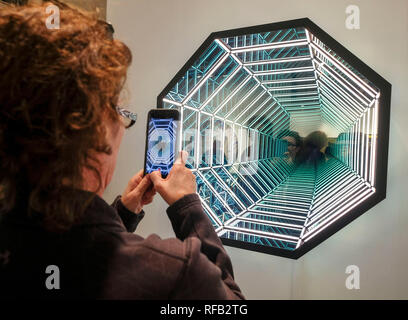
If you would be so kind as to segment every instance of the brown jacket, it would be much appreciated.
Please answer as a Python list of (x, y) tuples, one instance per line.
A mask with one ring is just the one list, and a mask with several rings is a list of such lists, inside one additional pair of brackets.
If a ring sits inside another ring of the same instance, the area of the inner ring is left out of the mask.
[[(163, 239), (153, 233), (145, 239), (133, 233), (145, 212), (136, 215), (125, 208), (118, 197), (111, 207), (97, 195), (85, 213), (83, 221), (66, 233), (59, 235), (44, 231), (36, 220), (17, 212), (6, 215), (0, 224), (0, 298), (10, 298), (19, 297), (52, 299), (69, 298), (132, 299), (240, 299), (244, 298), (234, 280), (231, 262), (207, 216), (203, 211), (198, 195), (190, 194), (179, 200), (166, 210), (177, 238)], [(46, 282), (53, 284), (54, 288), (58, 286), (56, 270), (46, 270), (49, 265), (57, 266), (59, 275), (59, 289), (47, 289)], [(90, 195), (81, 190), (79, 196)]]

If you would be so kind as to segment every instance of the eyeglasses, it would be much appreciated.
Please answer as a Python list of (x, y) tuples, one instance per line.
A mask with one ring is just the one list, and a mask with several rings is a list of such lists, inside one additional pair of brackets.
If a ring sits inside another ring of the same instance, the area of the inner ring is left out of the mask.
[(122, 122), (124, 125), (126, 129), (127, 129), (134, 125), (137, 120), (137, 114), (120, 107), (116, 107), (116, 110), (121, 117)]

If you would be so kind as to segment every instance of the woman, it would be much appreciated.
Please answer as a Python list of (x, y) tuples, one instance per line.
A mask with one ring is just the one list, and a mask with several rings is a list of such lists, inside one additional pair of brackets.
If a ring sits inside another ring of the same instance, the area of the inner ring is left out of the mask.
[(315, 165), (316, 166), (327, 161), (326, 154), (325, 156), (326, 149), (328, 145), (328, 138), (326, 134), (322, 131), (313, 131), (306, 137), (304, 142), (305, 146), (305, 159), (306, 163)]
[[(113, 175), (120, 143), (126, 127), (130, 124), (125, 113), (117, 105), (132, 55), (126, 45), (111, 38), (105, 24), (69, 8), (60, 8), (60, 30), (47, 30), (46, 23), (46, 3), (41, 6), (31, 6), (3, 9), (0, 13), (0, 209), (2, 219), (0, 225), (0, 296), (4, 298), (27, 297), (40, 298), (189, 299), (239, 299), (244, 298), (233, 278), (231, 262), (202, 207), (196, 189), (195, 177), (180, 158), (166, 180), (162, 179), (158, 171), (144, 177), (141, 171), (132, 178), (123, 194), (110, 207), (101, 197)], [(167, 212), (177, 238), (164, 240), (155, 235), (144, 238), (132, 233), (144, 215), (143, 206), (151, 202), (157, 191), (169, 205)]]
[(287, 150), (284, 154), (287, 163), (292, 164), (297, 164), (301, 163), (300, 156), (302, 149), (302, 139), (297, 132), (289, 130), (283, 130), (278, 134), (277, 138), (283, 140), (287, 142)]

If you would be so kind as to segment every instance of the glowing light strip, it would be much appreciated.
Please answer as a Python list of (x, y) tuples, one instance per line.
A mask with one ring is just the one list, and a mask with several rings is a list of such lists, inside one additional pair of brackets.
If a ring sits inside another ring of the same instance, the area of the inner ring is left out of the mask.
[(203, 175), (200, 171), (196, 171), (197, 175), (199, 175), (204, 184), (211, 190), (216, 198), (218, 198), (218, 199), (229, 212), (233, 217), (237, 216), (225, 201), (217, 192), (214, 188)]
[(306, 98), (308, 97), (302, 98), (298, 98), (282, 100), (279, 100), (281, 104), (282, 103), (292, 102), (307, 101), (318, 101), (319, 99), (319, 98), (317, 95), (316, 97), (312, 97)]
[[(248, 210), (244, 212), (242, 216), (237, 216), (237, 220), (239, 218), (248, 218), (249, 215), (254, 215), (264, 217), (262, 218), (252, 218), (259, 221), (270, 221), (272, 220), (267, 220), (272, 218), (279, 219), (283, 219), (300, 222), (297, 224), (300, 227), (302, 227), (304, 222), (304, 218), (286, 218), (276, 217), (272, 217), (269, 215), (262, 214), (260, 213), (252, 212), (251, 209), (248, 209)], [(228, 223), (230, 221), (229, 219)]]
[[(276, 179), (276, 178), (272, 173), (271, 175), (271, 171), (267, 169), (261, 161), (259, 161), (258, 164), (259, 167), (264, 171), (270, 174), (267, 176), (274, 181), (272, 182), (276, 185), (279, 185), (280, 181)], [(274, 173), (273, 170), (272, 172)]]
[(304, 242), (306, 242), (313, 238), (314, 236), (322, 231), (331, 225), (336, 221), (353, 209), (355, 207), (371, 196), (373, 194), (370, 189), (366, 191), (366, 192), (362, 194), (357, 198), (347, 204), (347, 206), (340, 208), (342, 209), (341, 214), (336, 213), (337, 217), (329, 217), (334, 220), (328, 222), (324, 225), (322, 225), (314, 229), (305, 235)]
[[(344, 124), (347, 129), (351, 124), (355, 122), (356, 118), (359, 116), (350, 111), (352, 109), (346, 108), (344, 104), (340, 102), (329, 93), (325, 88), (322, 83), (321, 90), (321, 100), (324, 105), (332, 114), (333, 119), (337, 119), (338, 122)], [(340, 119), (342, 115), (344, 119)]]
[(375, 186), (375, 176), (374, 171), (376, 168), (376, 161), (377, 143), (378, 123), (378, 99), (376, 99), (374, 110), (374, 129), (372, 133), (372, 137), (373, 141), (372, 143), (373, 147), (373, 158), (371, 170), (372, 172), (372, 186)]
[(356, 130), (358, 131), (357, 138), (357, 173), (361, 175), (361, 165), (362, 167), (361, 158), (361, 148), (359, 147), (363, 147), (361, 145), (361, 134), (362, 136), (361, 127), (361, 119), (362, 118), (358, 119), (357, 124), (358, 129)]
[(286, 79), (274, 80), (262, 81), (262, 84), (266, 85), (268, 84), (283, 83), (287, 83), (304, 82), (309, 82), (314, 81), (316, 80), (312, 77), (305, 77), (303, 78), (296, 78)]
[(165, 98), (163, 98), (162, 101), (166, 103), (172, 104), (176, 106), (181, 107), (182, 105), (181, 103)]
[(233, 73), (229, 75), (227, 79), (215, 90), (213, 92), (202, 104), (199, 109), (202, 110), (206, 107), (211, 100), (225, 87), (235, 76), (238, 72), (242, 70), (242, 67), (240, 66), (236, 68), (236, 69)]
[(259, 189), (263, 190), (264, 194), (265, 192), (266, 194), (268, 187), (264, 185), (262, 187), (261, 185), (253, 176), (246, 168), (244, 165), (240, 164), (240, 170), (244, 170), (247, 174), (245, 176), (249, 178), (253, 183), (259, 187)]
[(215, 214), (214, 213), (203, 199), (200, 197), (201, 202), (204, 207), (206, 208), (208, 213), (210, 214), (213, 219), (219, 226), (223, 226), (223, 224), (219, 219), (217, 215)]
[[(253, 72), (246, 67), (244, 65), (243, 69), (249, 74), (250, 74), (257, 83), (260, 84), (263, 89), (268, 92), (268, 93), (275, 101), (280, 108), (289, 116), (286, 111), (280, 104), (266, 88), (255, 76)], [(239, 61), (239, 60), (237, 57), (236, 59)], [(234, 56), (235, 58), (235, 55), (231, 55)]]
[(306, 92), (302, 93), (286, 94), (278, 94), (273, 96), (276, 98), (288, 97), (301, 96), (311, 96), (311, 95), (313, 96), (318, 95), (318, 92)]
[(256, 45), (249, 46), (243, 47), (232, 48), (231, 52), (235, 54), (238, 53), (254, 51), (270, 50), (279, 48), (283, 48), (290, 47), (306, 45), (308, 41), (302, 40), (295, 40), (291, 41), (283, 41), (276, 43)]
[[(353, 181), (358, 181), (363, 182), (357, 174), (346, 166), (346, 170), (340, 170), (334, 174), (334, 178), (327, 179), (327, 176), (330, 176), (330, 170), (320, 175), (319, 180), (321, 177), (323, 181), (319, 182), (319, 186), (316, 190), (316, 195), (320, 198), (316, 201), (316, 205), (322, 201), (324, 202), (327, 198), (332, 197), (332, 194), (337, 192), (337, 189), (341, 189), (348, 185), (352, 185)], [(330, 189), (325, 187), (330, 186)], [(324, 178), (326, 175), (326, 179)]]
[[(323, 60), (320, 66), (320, 67), (326, 71), (328, 73), (334, 78), (356, 98), (365, 106), (367, 107), (369, 105), (370, 101), (371, 100), (364, 96), (360, 97), (361, 93), (362, 92), (350, 90), (355, 87), (350, 83), (350, 82), (343, 78), (338, 77), (335, 73), (330, 70), (330, 66), (328, 66)], [(322, 71), (322, 75), (326, 76)], [(350, 95), (350, 99), (352, 98)]]
[[(333, 82), (332, 82), (330, 78), (322, 77), (322, 81), (321, 84), (323, 84), (327, 90), (327, 91), (331, 93), (331, 95), (335, 97), (337, 101), (340, 101), (343, 106), (352, 112), (356, 112), (350, 107), (348, 107), (348, 104), (354, 106), (357, 111), (356, 116), (354, 117), (359, 117), (358, 116), (365, 108), (365, 107), (349, 99), (344, 99), (347, 97), (347, 93), (346, 93)], [(338, 89), (343, 95), (339, 95), (337, 92)]]
[(271, 209), (282, 210), (288, 211), (295, 212), (302, 214), (306, 214), (308, 210), (306, 209), (297, 208), (280, 205), (269, 205), (261, 203), (257, 205), (259, 207)]
[[(331, 202), (327, 204), (324, 209), (321, 209), (321, 211), (317, 211), (312, 214), (308, 225), (306, 225), (307, 227), (315, 221), (321, 219), (323, 215), (324, 216), (328, 214), (331, 215), (334, 209), (338, 207), (342, 208), (341, 204), (345, 203), (349, 203), (349, 201), (344, 201), (349, 197), (353, 198), (354, 196), (355, 195), (360, 193), (361, 189), (365, 190), (369, 190), (360, 180), (359, 182), (361, 183), (356, 184), (354, 183), (350, 186), (344, 189), (342, 193), (337, 194)], [(338, 199), (335, 202), (334, 199)]]
[(363, 118), (363, 130), (365, 133), (364, 139), (365, 147), (365, 153), (364, 158), (365, 156), (364, 166), (364, 170), (363, 177), (366, 181), (369, 179), (368, 174), (368, 163), (369, 139), (370, 132), (369, 131), (369, 111), (370, 109), (368, 108), (365, 113), (364, 117)]
[[(327, 105), (326, 100), (322, 95), (322, 115), (326, 116), (326, 117), (330, 118), (327, 120), (331, 126), (335, 127), (341, 132), (347, 131), (350, 126), (351, 119), (350, 121), (349, 119), (347, 123), (342, 119), (337, 116), (336, 118), (335, 114), (336, 110), (331, 110)], [(347, 119), (345, 115), (343, 113), (343, 118)]]
[[(289, 118), (286, 113), (282, 112), (279, 113), (272, 119), (270, 123), (267, 123), (259, 130), (266, 134), (269, 134), (269, 131), (272, 131), (275, 126), (276, 131), (277, 133), (278, 124), (281, 124), (283, 120), (284, 122), (290, 120), (290, 116)], [(273, 122), (274, 121), (276, 122)]]
[(278, 176), (280, 180), (284, 180), (285, 178), (285, 174), (281, 174), (283, 173), (278, 169), (283, 169), (278, 166), (273, 167), (269, 166), (268, 165), (266, 161), (264, 161), (261, 165), (266, 168), (267, 173), (268, 172), (271, 172)]
[(214, 133), (214, 118), (215, 117), (211, 116), (211, 121), (210, 136), (210, 140), (209, 157), (209, 166), (212, 167), (213, 163), (213, 151)]
[(365, 109), (365, 107), (359, 104), (357, 104), (352, 101), (347, 97), (346, 93), (343, 93), (341, 89), (336, 89), (336, 84), (332, 83), (330, 79), (328, 78), (322, 77), (320, 82), (322, 90), (324, 87), (325, 91), (324, 92), (328, 95), (344, 109), (348, 110), (350, 114), (351, 113), (355, 114), (354, 118), (357, 118)]
[[(281, 115), (285, 116), (286, 115), (281, 108), (280, 110), (278, 110), (273, 119), (270, 119), (266, 117), (264, 119), (262, 122), (258, 123), (257, 127), (259, 131), (264, 132), (264, 129), (269, 125), (274, 122), (276, 118)], [(262, 128), (261, 127), (262, 124), (268, 120), (270, 120), (271, 123), (268, 123), (264, 124)]]
[[(269, 220), (260, 220), (252, 218), (240, 217), (238, 217), (237, 220), (234, 221), (234, 224), (237, 224), (242, 221), (242, 222), (246, 222), (255, 224), (272, 226), (281, 227), (294, 230), (300, 230), (303, 228), (298, 225), (285, 223), (271, 221)], [(250, 230), (254, 230), (252, 229), (247, 229)], [(235, 225), (230, 225), (233, 226)]]
[(343, 130), (347, 130), (350, 125), (354, 122), (356, 118), (346, 110), (345, 111), (344, 107), (337, 103), (337, 102), (333, 100), (329, 101), (330, 97), (328, 99), (326, 96), (325, 88), (321, 87), (322, 95), (321, 93), (322, 110), (323, 110), (327, 111), (330, 115), (332, 120), (336, 122), (340, 125), (341, 125)]
[(227, 123), (224, 119), (223, 124), (222, 134), (221, 141), (221, 164), (224, 164), (225, 160), (225, 151), (224, 153), (225, 148), (226, 128)]
[[(254, 164), (257, 159), (256, 160), (252, 160), (249, 164), (249, 166), (256, 174), (257, 175), (265, 181), (263, 182), (269, 182), (268, 187), (270, 183), (271, 185), (275, 185), (275, 182), (270, 179), (269, 174), (264, 174), (266, 173), (261, 170), (256, 170), (260, 168), (259, 167), (258, 162), (257, 165)], [(253, 140), (252, 138), (251, 136), (251, 140)], [(252, 136), (255, 137), (255, 135)], [(254, 145), (256, 144), (251, 144)], [(255, 165), (255, 170), (254, 168)]]
[(303, 202), (299, 201), (283, 200), (280, 198), (278, 199), (265, 199), (258, 203), (261, 205), (269, 205), (271, 204), (266, 204), (263, 202), (269, 202), (273, 203), (277, 202), (278, 203), (282, 203), (290, 205), (301, 206), (308, 206)]
[(340, 64), (323, 50), (319, 47), (313, 42), (312, 41), (311, 46), (321, 54), (334, 65), (344, 73), (349, 76), (350, 80), (351, 79), (366, 92), (373, 98), (376, 96), (377, 92), (375, 91), (364, 82), (345, 67)]
[[(272, 131), (278, 132), (280, 128), (289, 122), (290, 122), (290, 117), (286, 117), (286, 114), (283, 114), (282, 117), (279, 118), (276, 123), (271, 123), (269, 128), (263, 132), (266, 134), (271, 134)], [(268, 126), (268, 125), (269, 124), (265, 125)], [(274, 129), (275, 127), (275, 131)]]
[(264, 71), (253, 71), (254, 76), (272, 75), (284, 74), (291, 73), (303, 73), (310, 72), (314, 71), (313, 67), (299, 67), (295, 68), (290, 68), (274, 70)]
[(255, 195), (259, 198), (262, 197), (258, 193), (247, 181), (241, 174), (234, 166), (235, 165), (231, 165), (232, 170), (234, 170), (237, 175), (238, 175), (241, 180), (242, 181), (244, 182), (254, 195)]
[[(323, 196), (319, 195), (316, 203), (316, 207), (313, 208), (314, 211), (312, 217), (316, 216), (316, 220), (320, 215), (322, 215), (327, 212), (328, 209), (332, 207), (346, 197), (344, 193), (351, 190), (352, 191), (359, 189), (364, 185), (360, 180), (353, 178), (348, 180), (352, 183), (346, 183), (338, 184), (334, 190), (336, 190), (336, 193), (332, 191)], [(324, 207), (326, 209), (324, 212)], [(334, 201), (337, 199), (335, 203)]]
[(221, 186), (223, 186), (224, 191), (227, 191), (230, 196), (234, 199), (234, 201), (238, 203), (241, 208), (241, 210), (244, 210), (246, 207), (239, 198), (235, 195), (230, 188), (220, 177), (213, 169), (214, 168), (210, 168), (210, 171), (216, 179)]
[(225, 106), (235, 95), (236, 94), (245, 86), (247, 82), (251, 80), (252, 77), (251, 76), (247, 76), (243, 82), (236, 88), (234, 90), (223, 102), (223, 103), (218, 106), (213, 112), (213, 114), (215, 114)]
[(215, 39), (215, 41), (221, 48), (222, 46), (222, 49), (228, 53), (231, 53), (231, 49), (222, 41), (219, 39)]
[(197, 114), (197, 127), (196, 131), (195, 150), (196, 154), (195, 155), (195, 163), (194, 167), (197, 168), (199, 168), (200, 162), (201, 162), (199, 158), (200, 152), (201, 131), (201, 114), (199, 111)]
[(368, 179), (371, 185), (374, 186), (372, 182), (373, 174), (374, 173), (373, 170), (373, 143), (375, 138), (376, 140), (376, 135), (374, 131), (374, 112), (375, 107), (369, 109), (368, 112), (370, 120), (370, 132), (371, 136), (370, 153), (370, 160), (369, 177)]
[[(230, 173), (226, 167), (222, 166), (223, 172), (226, 173), (229, 178), (233, 181), (234, 181), (235, 185), (247, 198), (250, 202), (255, 203), (254, 201), (248, 194), (241, 186), (238, 181), (238, 179), (234, 178)], [(244, 183), (246, 185), (247, 185), (245, 181)]]
[(305, 56), (301, 56), (297, 57), (285, 58), (275, 59), (263, 60), (252, 62), (244, 62), (243, 64), (246, 66), (252, 66), (268, 64), (288, 63), (300, 61), (304, 61), (311, 60), (311, 57), (309, 56), (303, 57)]
[(180, 138), (182, 133), (182, 129), (184, 122), (184, 115), (183, 110), (185, 110), (181, 107), (179, 108), (180, 120), (180, 124), (178, 128), (177, 129), (177, 138), (176, 136), (177, 141), (176, 143), (178, 150), (179, 154), (181, 152), (183, 148), (181, 139)]
[[(266, 94), (265, 90), (264, 92), (263, 90), (252, 102), (235, 117), (233, 121), (234, 123), (238, 122), (238, 119), (242, 117), (242, 115), (246, 113), (248, 111), (259, 101), (262, 96)], [(225, 117), (229, 117), (242, 103), (240, 102), (232, 109), (231, 109)], [(261, 86), (257, 85), (255, 88), (255, 90), (259, 88)], [(254, 92), (250, 92), (251, 95)], [(267, 99), (267, 101), (262, 104), (264, 104), (268, 101)]]
[(298, 239), (297, 237), (281, 234), (273, 232), (269, 232), (253, 229), (247, 229), (245, 228), (232, 226), (228, 225), (229, 226), (224, 226), (224, 229), (230, 231), (234, 231), (245, 234), (249, 235), (267, 237), (273, 238), (286, 241), (293, 242)]
[(257, 214), (262, 214), (268, 216), (274, 217), (278, 217), (291, 218), (300, 219), (303, 221), (305, 221), (306, 216), (295, 215), (282, 213), (280, 212), (272, 212), (259, 210), (252, 208), (251, 207), (250, 211)]
[[(330, 118), (327, 120), (331, 126), (333, 126), (337, 128), (339, 132), (343, 132), (347, 130), (348, 127), (347, 124), (345, 124), (341, 122), (332, 115), (332, 111), (328, 108), (323, 100), (322, 98), (322, 106), (326, 107), (324, 108), (322, 108), (322, 115)], [(329, 121), (330, 120), (332, 121)]]
[(321, 181), (319, 177), (315, 187), (317, 194), (320, 194), (321, 189), (322, 190), (324, 191), (327, 184), (332, 185), (332, 187), (335, 182), (334, 181), (339, 179), (340, 177), (343, 181), (345, 180), (347, 176), (354, 176), (353, 172), (348, 167), (344, 166), (339, 168), (338, 167), (333, 170), (327, 170), (327, 174), (325, 173), (319, 175), (322, 177)]
[[(319, 101), (321, 105), (321, 96), (320, 85), (317, 73), (316, 63), (312, 48), (311, 47), (310, 43), (312, 42), (312, 38), (307, 28), (305, 28), (305, 31), (308, 42), (308, 47), (310, 55), (312, 59), (312, 63), (314, 71), (314, 73), (313, 73), (316, 83), (318, 85)], [(322, 117), (322, 113), (320, 110), (320, 117)]]
[(290, 86), (274, 87), (270, 87), (266, 90), (271, 91), (277, 91), (294, 90), (309, 89), (313, 89), (317, 88), (317, 85), (299, 85), (295, 86)]
[[(274, 201), (276, 199), (272, 197), (277, 197), (284, 199), (288, 199), (296, 201), (303, 201), (308, 202), (311, 200), (311, 196), (307, 197), (303, 197), (296, 193), (291, 192), (289, 191), (285, 191), (282, 195), (281, 193), (282, 191), (277, 190), (272, 193), (274, 194), (269, 195), (267, 199), (266, 197), (264, 200), (270, 200)], [(270, 197), (271, 197), (273, 198), (268, 198)]]
[(194, 89), (183, 99), (182, 103), (183, 105), (187, 103), (192, 97), (201, 87), (225, 61), (229, 56), (228, 52), (227, 54), (226, 52), (222, 57), (210, 70), (196, 85)]
[[(271, 98), (269, 95), (266, 100), (262, 103), (251, 113), (242, 121), (243, 124), (247, 123), (251, 116), (258, 113), (258, 111), (264, 107), (266, 103), (270, 102)], [(250, 125), (249, 123), (248, 126), (249, 127), (251, 127), (251, 124), (255, 122), (253, 120)], [(277, 102), (273, 101), (273, 105), (277, 104), (275, 103)], [(264, 91), (263, 94), (265, 93)], [(234, 121), (236, 121), (235, 119)]]

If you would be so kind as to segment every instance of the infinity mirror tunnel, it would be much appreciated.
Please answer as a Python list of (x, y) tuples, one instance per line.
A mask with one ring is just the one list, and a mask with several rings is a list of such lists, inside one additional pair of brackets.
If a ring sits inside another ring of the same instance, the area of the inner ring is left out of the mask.
[(307, 18), (271, 24), (212, 33), (158, 97), (158, 107), (179, 109), (181, 114), (181, 148), (189, 153), (187, 164), (196, 176), (198, 191), (205, 211), (224, 244), (296, 259), (320, 243), (385, 198), (391, 85), (311, 21)]

